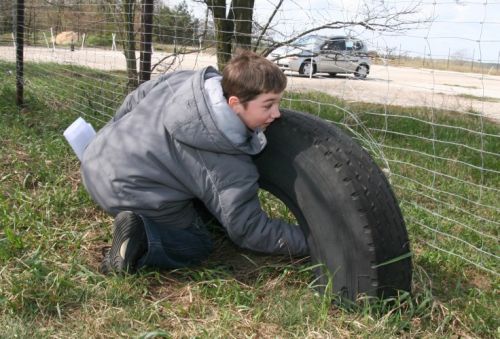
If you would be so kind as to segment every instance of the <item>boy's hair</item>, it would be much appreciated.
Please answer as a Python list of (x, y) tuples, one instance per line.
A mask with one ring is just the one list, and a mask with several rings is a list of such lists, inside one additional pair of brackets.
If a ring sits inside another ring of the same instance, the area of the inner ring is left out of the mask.
[(223, 69), (222, 86), (224, 94), (227, 100), (230, 96), (237, 96), (240, 102), (244, 105), (262, 93), (280, 93), (284, 91), (287, 83), (287, 79), (283, 72), (276, 64), (257, 54), (247, 50), (243, 50), (233, 57)]

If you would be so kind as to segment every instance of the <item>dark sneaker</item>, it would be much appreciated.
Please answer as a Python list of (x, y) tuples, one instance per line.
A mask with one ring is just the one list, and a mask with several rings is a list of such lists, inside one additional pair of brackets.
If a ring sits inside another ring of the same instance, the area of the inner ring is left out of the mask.
[(104, 274), (109, 274), (113, 272), (118, 273), (133, 273), (138, 268), (136, 267), (138, 260), (147, 252), (147, 238), (142, 219), (135, 213), (129, 211), (125, 211), (120, 213), (115, 217), (112, 244), (110, 249), (104, 255), (100, 270)]

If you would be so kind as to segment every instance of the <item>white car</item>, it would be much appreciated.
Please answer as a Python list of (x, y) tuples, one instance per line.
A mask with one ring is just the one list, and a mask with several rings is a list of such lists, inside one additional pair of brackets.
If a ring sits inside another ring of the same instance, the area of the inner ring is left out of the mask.
[(352, 73), (356, 78), (365, 79), (369, 73), (371, 63), (368, 56), (366, 46), (361, 40), (344, 36), (333, 36), (329, 37), (318, 35), (309, 35), (301, 38), (291, 45), (281, 47), (270, 53), (269, 58), (278, 64), (281, 69), (294, 71), (302, 74), (311, 75), (317, 73), (327, 73), (331, 76), (335, 76), (340, 73)]

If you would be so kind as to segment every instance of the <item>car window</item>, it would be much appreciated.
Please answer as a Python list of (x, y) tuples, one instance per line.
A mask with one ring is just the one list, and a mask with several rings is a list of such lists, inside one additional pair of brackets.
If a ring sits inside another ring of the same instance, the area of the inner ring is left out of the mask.
[(316, 39), (316, 37), (312, 36), (305, 36), (303, 37), (298, 39), (293, 45), (300, 46), (308, 46), (314, 43)]
[(354, 40), (353, 43), (353, 50), (358, 51), (363, 49), (363, 44), (362, 42), (358, 40)]
[(340, 40), (336, 39), (338, 40), (332, 40), (330, 41), (326, 44), (324, 49), (326, 50), (339, 51), (345, 51), (346, 49), (346, 41), (344, 40)]

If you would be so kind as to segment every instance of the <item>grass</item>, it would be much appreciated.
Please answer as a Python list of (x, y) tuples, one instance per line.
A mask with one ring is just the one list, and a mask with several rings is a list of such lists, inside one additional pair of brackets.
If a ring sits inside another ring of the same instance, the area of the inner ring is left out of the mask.
[[(205, 337), (408, 337), (499, 337), (499, 277), (435, 248), (447, 249), (498, 273), (498, 261), (460, 242), (425, 228), (429, 226), (446, 234), (455, 234), (487, 253), (498, 253), (497, 241), (487, 236), (498, 237), (497, 190), (500, 186), (498, 174), (492, 171), (500, 169), (498, 126), (478, 117), (421, 108), (404, 108), (342, 102), (320, 93), (300, 94), (288, 93), (282, 105), (319, 114), (324, 118), (349, 127), (360, 143), (371, 149), (381, 165), (390, 168), (390, 179), (399, 198), (407, 221), (414, 254), (414, 295), (403, 295), (392, 303), (366, 304), (361, 300), (355, 312), (333, 306), (309, 286), (313, 276), (307, 262), (259, 255), (239, 250), (220, 234), (216, 236), (217, 250), (203, 267), (166, 272), (144, 271), (134, 276), (104, 277), (97, 272), (102, 248), (110, 242), (112, 220), (91, 201), (81, 184), (78, 161), (62, 137), (63, 130), (79, 115), (83, 115), (97, 127), (102, 126), (124, 97), (122, 73), (104, 74), (80, 68), (45, 65), (26, 65), (26, 107), (20, 110), (15, 105), (15, 79), (7, 75), (0, 80), (0, 174), (0, 326), (3, 337)], [(290, 217), (286, 209), (263, 191), (262, 199), (272, 214)], [(0, 75), (15, 66), (0, 61)], [(323, 103), (318, 113), (318, 101)]]

